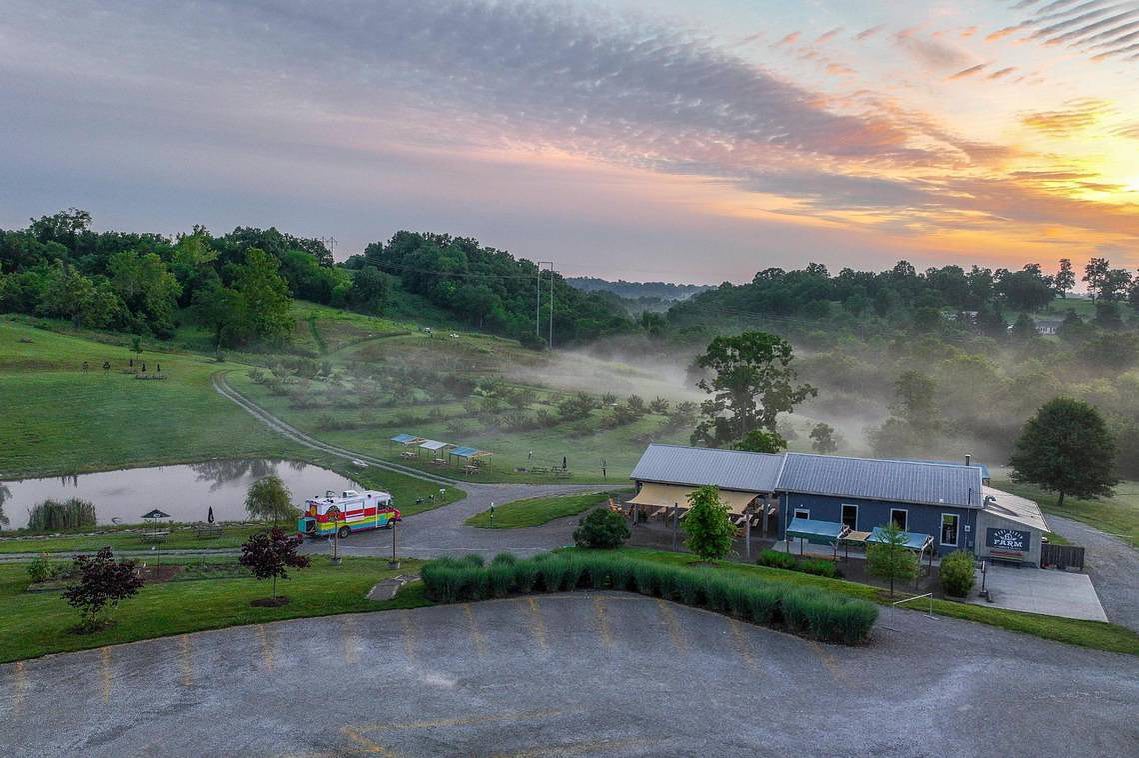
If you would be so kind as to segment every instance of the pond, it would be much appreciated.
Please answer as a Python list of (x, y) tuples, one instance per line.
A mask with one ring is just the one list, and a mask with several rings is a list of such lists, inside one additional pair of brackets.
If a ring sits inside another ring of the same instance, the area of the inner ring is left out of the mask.
[(305, 499), (329, 490), (365, 489), (335, 472), (303, 462), (266, 460), (217, 460), (197, 464), (127, 469), (69, 476), (0, 482), (0, 505), (10, 522), (5, 528), (16, 529), (26, 526), (30, 507), (47, 499), (62, 500), (75, 497), (93, 502), (99, 524), (139, 523), (143, 514), (156, 508), (168, 513), (177, 521), (205, 521), (211, 506), (217, 521), (245, 519), (244, 498), (250, 483), (274, 473), (283, 480), (299, 508)]

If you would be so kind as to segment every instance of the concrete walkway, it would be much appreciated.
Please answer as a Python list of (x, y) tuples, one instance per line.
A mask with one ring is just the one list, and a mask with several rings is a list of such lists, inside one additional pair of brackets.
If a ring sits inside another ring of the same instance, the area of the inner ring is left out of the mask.
[(1068, 618), (1107, 622), (1108, 618), (1098, 597), (1090, 577), (1086, 574), (1031, 567), (1013, 567), (996, 564), (988, 567), (985, 582), (986, 589), (992, 592), (994, 602), (990, 603), (981, 598), (973, 597), (969, 602), (978, 605), (987, 605), (1012, 610)]

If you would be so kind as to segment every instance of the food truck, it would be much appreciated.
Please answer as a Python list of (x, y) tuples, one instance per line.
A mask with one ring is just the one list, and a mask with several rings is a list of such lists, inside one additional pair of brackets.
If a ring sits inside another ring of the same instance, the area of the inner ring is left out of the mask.
[(393, 507), (391, 494), (381, 491), (366, 491), (362, 493), (352, 490), (344, 490), (339, 495), (332, 491), (326, 491), (325, 496), (307, 499), (304, 512), (297, 520), (297, 530), (300, 535), (312, 537), (327, 537), (337, 533), (342, 539), (353, 532), (381, 528), (389, 528), (401, 520), (400, 511)]

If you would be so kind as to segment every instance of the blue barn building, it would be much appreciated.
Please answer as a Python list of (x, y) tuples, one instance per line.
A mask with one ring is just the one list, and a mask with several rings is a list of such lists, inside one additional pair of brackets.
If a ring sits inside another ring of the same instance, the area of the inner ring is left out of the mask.
[[(798, 453), (763, 454), (670, 445), (650, 444), (631, 475), (639, 491), (629, 503), (662, 512), (683, 510), (690, 489), (709, 484), (718, 486), (737, 523), (773, 530), (778, 539), (799, 537), (815, 523), (841, 524), (851, 540), (874, 541), (874, 531), (892, 522), (916, 538), (926, 536), (923, 544), (938, 556), (959, 550), (1029, 562), (1038, 561), (1040, 540), (1047, 528), (1035, 504), (988, 487), (988, 470), (981, 464), (910, 460), (886, 460)], [(1001, 532), (990, 541), (982, 532)]]

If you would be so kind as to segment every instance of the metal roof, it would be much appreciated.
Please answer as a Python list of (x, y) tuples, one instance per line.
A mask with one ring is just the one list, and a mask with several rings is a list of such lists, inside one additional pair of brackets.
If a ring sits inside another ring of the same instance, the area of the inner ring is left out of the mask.
[(779, 476), (778, 491), (889, 501), (977, 508), (982, 506), (982, 472), (975, 466), (857, 458), (797, 453), (785, 453), (786, 461)]
[[(958, 461), (927, 460), (921, 459), (897, 459), (904, 462), (922, 463), (932, 465), (949, 466), (959, 466), (966, 465)], [(968, 465), (977, 468), (981, 470), (983, 479), (990, 479), (990, 472), (988, 467), (985, 463), (971, 462)]]
[(1040, 507), (1036, 502), (1001, 490), (986, 486), (983, 490), (984, 496), (984, 510), (1002, 518), (1018, 522), (1042, 531), (1051, 531), (1042, 514)]
[(774, 492), (783, 456), (748, 452), (658, 444), (650, 444), (630, 476), (633, 480), (683, 485), (698, 486), (713, 484), (725, 489), (762, 493)]

